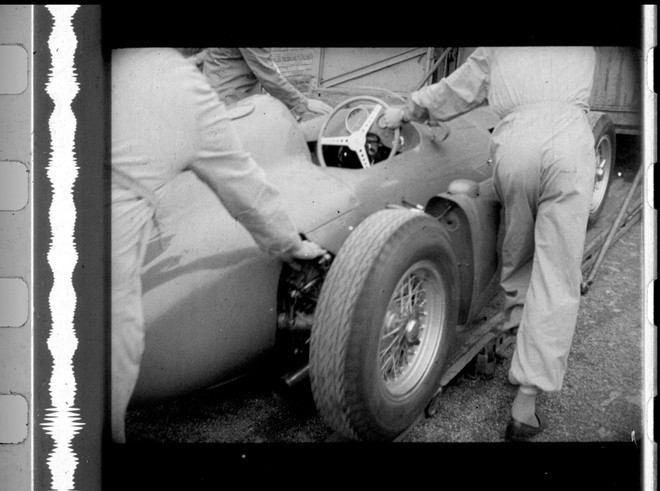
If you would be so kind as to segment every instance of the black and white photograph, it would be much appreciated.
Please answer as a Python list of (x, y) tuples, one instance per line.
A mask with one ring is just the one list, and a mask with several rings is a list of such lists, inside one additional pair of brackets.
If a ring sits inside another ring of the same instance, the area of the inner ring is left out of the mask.
[[(113, 275), (112, 434), (119, 441), (142, 443), (531, 442), (622, 442), (641, 446), (644, 433), (642, 344), (641, 219), (642, 205), (640, 51), (628, 47), (516, 46), (508, 47), (266, 48), (128, 49), (112, 52), (112, 126), (113, 188), (113, 267), (127, 270), (122, 291)], [(179, 108), (194, 88), (206, 95), (193, 101)], [(145, 343), (137, 349), (129, 342), (137, 336)], [(141, 299), (127, 296), (141, 288)]]
[[(209, 48), (186, 57), (175, 50), (129, 49), (113, 52), (112, 122), (113, 178), (113, 273), (123, 267), (121, 252), (141, 283), (141, 299), (130, 300), (128, 284), (113, 301), (113, 388), (133, 387), (125, 434), (120, 436), (113, 405), (113, 435), (142, 442), (311, 442), (329, 439), (484, 442), (503, 441), (508, 422), (512, 439), (528, 437), (543, 441), (626, 441), (642, 437), (640, 325), (634, 326), (641, 304), (640, 275), (639, 112), (639, 68), (636, 51), (618, 48), (516, 47), (499, 49), (443, 48)], [(225, 121), (210, 120), (219, 149), (204, 147), (186, 154), (200, 120), (175, 107), (192, 81), (175, 83), (178, 69), (208, 90), (214, 86), (226, 108)], [(276, 67), (276, 60), (312, 59), (316, 89), (293, 87)], [(545, 155), (576, 155), (577, 161), (555, 174), (540, 164)], [(604, 243), (628, 194), (632, 196), (616, 226), (627, 232)], [(321, 116), (307, 109), (296, 122), (297, 107), (309, 108), (311, 101), (326, 103)], [(134, 329), (144, 332), (144, 352), (134, 354)], [(164, 92), (164, 74), (174, 86), (171, 101)], [(582, 178), (576, 171), (583, 160), (592, 163)], [(608, 262), (594, 262), (605, 245)], [(555, 424), (536, 420), (542, 409)], [(119, 327), (140, 318), (144, 327)], [(522, 339), (531, 346), (514, 356)], [(561, 108), (576, 119), (558, 117)], [(511, 169), (497, 162), (511, 157)], [(566, 367), (573, 342), (572, 369)], [(146, 402), (168, 400), (147, 409)], [(128, 339), (114, 340), (118, 329)], [(562, 182), (553, 189), (550, 175)], [(504, 84), (497, 91), (488, 80)], [(581, 154), (573, 148), (583, 138)]]
[[(651, 279), (655, 273), (655, 211), (651, 205), (650, 128), (645, 29), (649, 14), (640, 6), (625, 10), (625, 30), (609, 15), (602, 17), (616, 27), (609, 37), (593, 25), (581, 34), (563, 36), (543, 23), (513, 32), (492, 27), (472, 35), (455, 27), (434, 35), (401, 37), (401, 25), (366, 38), (227, 33), (204, 31), (209, 19), (170, 32), (157, 14), (134, 14), (115, 6), (34, 6), (34, 163), (32, 167), (33, 313), (26, 325), (34, 328), (30, 436), (22, 443), (33, 455), (32, 489), (129, 489), (185, 482), (192, 489), (220, 483), (228, 475), (299, 479), (320, 472), (367, 476), (413, 478), (439, 479), (438, 470), (497, 484), (517, 477), (548, 487), (590, 484), (600, 489), (645, 489), (655, 481), (655, 448), (650, 399), (656, 394)], [(0, 381), (0, 395), (13, 392)]]

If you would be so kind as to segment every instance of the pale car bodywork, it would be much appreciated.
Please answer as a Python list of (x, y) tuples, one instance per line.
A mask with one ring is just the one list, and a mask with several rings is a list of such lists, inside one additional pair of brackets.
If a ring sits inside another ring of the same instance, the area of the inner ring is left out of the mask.
[[(146, 346), (133, 403), (177, 395), (232, 379), (243, 373), (273, 349), (276, 337), (278, 282), (283, 263), (260, 252), (247, 231), (228, 214), (212, 191), (188, 171), (158, 191), (160, 206), (158, 214), (162, 234), (150, 243), (144, 267), (143, 292), (147, 329)], [(365, 169), (321, 167), (316, 163), (301, 129), (282, 104), (269, 96), (256, 96), (247, 101), (254, 109), (234, 120), (236, 130), (246, 148), (266, 171), (269, 180), (280, 189), (282, 202), (301, 232), (333, 253), (337, 252), (353, 229), (368, 216), (389, 206), (426, 207), (431, 201), (436, 208), (445, 199), (435, 197), (445, 192), (453, 181), (465, 179), (478, 183), (486, 181), (479, 199), (486, 205), (467, 205), (472, 221), (486, 220), (491, 225), (462, 230), (462, 240), (474, 241), (475, 250), (487, 250), (477, 254), (477, 275), (471, 265), (473, 253), (461, 245), (462, 257), (467, 262), (461, 270), (464, 279), (461, 303), (463, 320), (478, 307), (479, 301), (496, 269), (495, 247), (497, 219), (490, 181), (492, 166), (489, 159), (489, 134), (485, 127), (474, 123), (476, 117), (456, 119), (449, 123), (450, 135), (446, 137), (446, 128), (435, 128), (414, 124), (406, 125), (402, 132), (404, 144), (398, 155)], [(492, 211), (481, 214), (481, 208)]]

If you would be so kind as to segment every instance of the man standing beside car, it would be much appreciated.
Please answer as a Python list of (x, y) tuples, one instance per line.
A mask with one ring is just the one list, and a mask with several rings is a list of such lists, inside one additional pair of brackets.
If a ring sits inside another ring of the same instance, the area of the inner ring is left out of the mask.
[(112, 330), (111, 407), (112, 438), (117, 442), (125, 442), (124, 418), (139, 372), (145, 339), (142, 299), (141, 269), (147, 244), (152, 237), (158, 212), (156, 191), (183, 171), (190, 170), (212, 189), (226, 208), (250, 233), (261, 250), (287, 261), (294, 259), (312, 259), (326, 252), (316, 244), (301, 239), (295, 226), (279, 202), (277, 190), (267, 182), (264, 170), (243, 149), (225, 113), (225, 107), (199, 71), (174, 49), (121, 49), (112, 52), (112, 92), (111, 105), (112, 227), (111, 326)]
[(319, 115), (327, 114), (332, 110), (331, 106), (320, 100), (308, 98), (299, 91), (282, 75), (273, 58), (271, 48), (230, 48), (207, 48), (204, 53), (196, 56), (196, 60), (202, 60), (203, 66), (203, 72), (209, 83), (218, 94), (221, 101), (230, 106), (247, 97), (260, 93), (262, 88), (271, 95), (278, 99), (290, 109), (299, 122), (307, 111)]
[(526, 440), (541, 432), (547, 425), (546, 419), (536, 407), (537, 391), (555, 392), (561, 389), (577, 320), (580, 299), (581, 265), (595, 171), (594, 138), (586, 117), (595, 68), (595, 50), (590, 47), (516, 47), (511, 48), (479, 48), (452, 74), (436, 83), (412, 93), (407, 105), (388, 109), (384, 118), (385, 124), (392, 129), (408, 121), (449, 120), (471, 110), (487, 101), (490, 107), (501, 120), (492, 135), (494, 166), (494, 185), (505, 211), (505, 231), (502, 253), (501, 285), (504, 291), (508, 328), (518, 326), (517, 340), (508, 379), (519, 387), (505, 434), (507, 440), (518, 441)]

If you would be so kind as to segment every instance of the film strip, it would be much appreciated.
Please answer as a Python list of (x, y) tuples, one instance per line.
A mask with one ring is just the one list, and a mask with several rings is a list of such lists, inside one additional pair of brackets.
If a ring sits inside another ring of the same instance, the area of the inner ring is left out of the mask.
[(642, 482), (644, 489), (657, 489), (657, 456), (658, 434), (655, 422), (657, 395), (657, 329), (654, 308), (657, 273), (657, 208), (655, 203), (654, 176), (657, 163), (657, 100), (656, 81), (654, 81), (655, 63), (654, 55), (657, 47), (657, 5), (644, 5), (643, 10), (643, 25), (642, 42), (644, 57), (642, 65), (643, 84), (642, 99), (643, 156), (641, 164), (644, 168), (643, 187), (643, 276), (642, 293), (644, 314), (643, 319), (643, 400), (645, 404), (643, 411), (645, 430), (642, 458)]
[(32, 169), (31, 155), (31, 85), (30, 80), (32, 44), (31, 35), (31, 12), (29, 8), (2, 5), (0, 11), (0, 115), (12, 114), (11, 118), (1, 117), (0, 122), (0, 134), (3, 138), (0, 150), (0, 234), (2, 241), (0, 260), (0, 371), (0, 471), (9, 486), (15, 489), (29, 489), (31, 478), (29, 473), (10, 472), (12, 469), (29, 468), (32, 454), (33, 415), (32, 392), (32, 322), (30, 312), (33, 280), (30, 260), (32, 207), (30, 178)]
[[(105, 395), (105, 314), (103, 234), (104, 226), (103, 178), (105, 113), (105, 94), (101, 49), (100, 6), (55, 5), (51, 6), (1, 5), (0, 10), (0, 145), (0, 231), (2, 253), (0, 257), (0, 466), (1, 489), (100, 489), (101, 453)], [(88, 249), (85, 229), (101, 231), (97, 245)], [(96, 210), (88, 215), (83, 209)]]
[[(104, 200), (108, 94), (101, 42), (101, 6), (56, 6), (2, 5), (0, 9), (0, 446), (0, 489), (100, 489), (106, 426), (108, 331), (107, 261), (108, 216)], [(656, 332), (654, 324), (654, 282), (656, 275), (656, 211), (654, 205), (653, 175), (657, 154), (655, 137), (657, 104), (652, 81), (657, 20), (656, 8), (644, 7), (644, 113), (644, 201), (643, 220), (644, 280), (642, 296), (644, 301), (644, 417), (647, 433), (644, 437), (644, 489), (653, 489), (657, 456), (653, 416), (656, 391)]]

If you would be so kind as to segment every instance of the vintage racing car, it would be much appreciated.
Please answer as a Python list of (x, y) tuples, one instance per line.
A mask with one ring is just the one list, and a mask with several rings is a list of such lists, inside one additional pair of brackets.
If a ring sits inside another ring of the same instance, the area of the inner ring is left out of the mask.
[[(391, 440), (413, 425), (436, 391), (453, 344), (456, 326), (466, 325), (497, 292), (499, 208), (492, 183), (492, 163), (489, 152), (489, 131), (497, 121), (479, 109), (446, 124), (428, 125), (410, 123), (395, 131), (382, 128), (379, 120), (388, 103), (371, 95), (351, 98), (339, 104), (327, 118), (301, 126), (277, 99), (262, 94), (245, 100), (230, 113), (241, 140), (280, 191), (282, 201), (303, 235), (329, 251), (324, 258), (287, 265), (259, 251), (248, 232), (228, 214), (212, 191), (188, 171), (158, 191), (161, 234), (149, 244), (143, 275), (143, 295), (147, 327), (146, 348), (132, 404), (144, 403), (231, 381), (264, 361), (283, 372), (309, 376), (315, 404), (328, 425), (348, 439)], [(605, 200), (614, 153), (613, 124), (601, 112), (588, 115), (595, 132), (598, 166), (591, 218), (596, 218)]]

